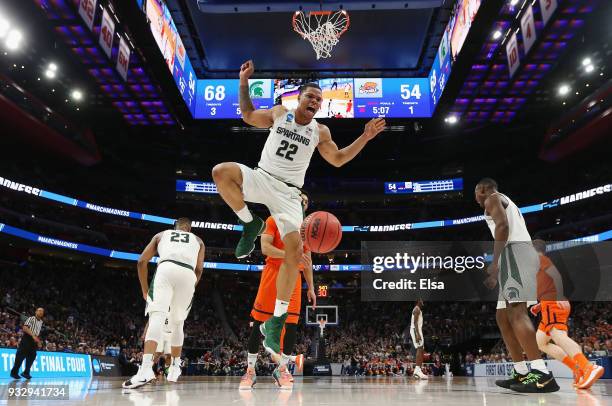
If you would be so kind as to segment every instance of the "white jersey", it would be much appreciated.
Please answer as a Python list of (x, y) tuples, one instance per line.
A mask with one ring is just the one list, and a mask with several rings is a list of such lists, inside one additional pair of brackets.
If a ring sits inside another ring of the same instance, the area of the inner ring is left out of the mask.
[(308, 125), (300, 125), (295, 122), (295, 110), (289, 110), (275, 120), (265, 143), (258, 166), (276, 178), (297, 187), (303, 187), (306, 172), (309, 166), (312, 155), (319, 142), (319, 129), (317, 121), (313, 119)]
[[(506, 203), (505, 210), (508, 222), (509, 229), (508, 242), (531, 242), (531, 237), (527, 229), (527, 227), (523, 217), (519, 209), (514, 202), (502, 193), (496, 192), (501, 198), (502, 204)], [(492, 218), (485, 213), (485, 219), (489, 228), (492, 233), (494, 239), (495, 237), (495, 224)]]
[[(415, 321), (414, 308), (413, 311), (411, 318), (411, 331), (415, 331), (415, 327), (416, 328), (417, 330), (420, 334), (422, 336), (423, 315), (422, 310), (418, 319), (418, 324), (415, 326)], [(421, 310), (420, 307), (416, 306), (415, 305), (415, 309), (418, 308)]]
[(159, 256), (159, 262), (166, 260), (170, 260), (177, 261), (190, 266), (194, 269), (196, 265), (200, 248), (200, 244), (196, 235), (192, 233), (178, 230), (167, 230), (162, 232), (160, 238), (157, 249)]

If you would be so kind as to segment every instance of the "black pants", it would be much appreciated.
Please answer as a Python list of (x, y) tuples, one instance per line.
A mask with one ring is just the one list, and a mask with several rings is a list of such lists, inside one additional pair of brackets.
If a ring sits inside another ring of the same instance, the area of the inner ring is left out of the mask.
[(19, 369), (24, 359), (26, 360), (26, 365), (24, 371), (24, 375), (30, 375), (30, 369), (36, 357), (37, 353), (37, 345), (35, 341), (29, 335), (25, 335), (22, 339), (17, 350), (14, 365), (11, 371), (11, 374), (18, 374)]

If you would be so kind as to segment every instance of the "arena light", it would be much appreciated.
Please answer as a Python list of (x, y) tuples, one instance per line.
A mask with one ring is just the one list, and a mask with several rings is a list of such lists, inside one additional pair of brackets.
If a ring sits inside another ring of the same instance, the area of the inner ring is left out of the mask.
[(591, 58), (587, 57), (583, 59), (582, 64), (584, 66), (592, 65), (592, 61)]
[(510, 0), (510, 6), (516, 6), (519, 2), (519, 0)]
[(21, 44), (23, 37), (22, 33), (18, 30), (17, 29), (13, 29), (8, 32), (8, 33), (6, 37), (5, 45), (7, 49), (11, 50), (15, 50), (19, 48)]
[(45, 75), (48, 79), (52, 79), (56, 77), (57, 72), (58, 68), (57, 64), (56, 64), (52, 62), (50, 63), (49, 63), (44, 73)]
[(567, 95), (570, 91), (570, 87), (568, 85), (564, 84), (560, 86), (559, 86), (558, 90), (558, 94), (561, 96)]
[(500, 38), (501, 38), (502, 34), (502, 32), (500, 30), (496, 30), (493, 34), (493, 39), (496, 40)]
[(586, 65), (585, 68), (584, 67), (586, 73), (590, 73), (594, 71), (595, 68), (594, 65), (590, 64), (588, 65)]
[(6, 18), (2, 17), (0, 17), (0, 38), (4, 38), (8, 33), (10, 28), (10, 23)]
[(83, 93), (78, 89), (74, 89), (71, 93), (71, 98), (75, 101), (81, 101), (83, 98)]
[(458, 122), (458, 118), (454, 115), (449, 115), (449, 116), (444, 119), (446, 120), (444, 120), (447, 124), (452, 125), (456, 124)]

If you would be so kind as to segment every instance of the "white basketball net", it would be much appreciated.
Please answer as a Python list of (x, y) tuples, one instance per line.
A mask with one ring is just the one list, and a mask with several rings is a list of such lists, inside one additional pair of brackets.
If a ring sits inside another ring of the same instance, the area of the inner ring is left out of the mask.
[(318, 59), (331, 57), (331, 52), (333, 48), (339, 41), (340, 36), (348, 29), (350, 22), (348, 13), (344, 10), (333, 12), (310, 12), (307, 17), (302, 11), (294, 12), (293, 23), (294, 30), (311, 43)]

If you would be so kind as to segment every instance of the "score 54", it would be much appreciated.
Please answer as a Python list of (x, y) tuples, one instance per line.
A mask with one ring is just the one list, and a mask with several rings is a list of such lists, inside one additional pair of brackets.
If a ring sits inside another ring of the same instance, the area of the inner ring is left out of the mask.
[(413, 87), (412, 85), (412, 90), (410, 89), (411, 85), (409, 84), (404, 84), (400, 85), (400, 94), (401, 98), (407, 100), (414, 96), (418, 101), (421, 97), (420, 85), (416, 83)]

